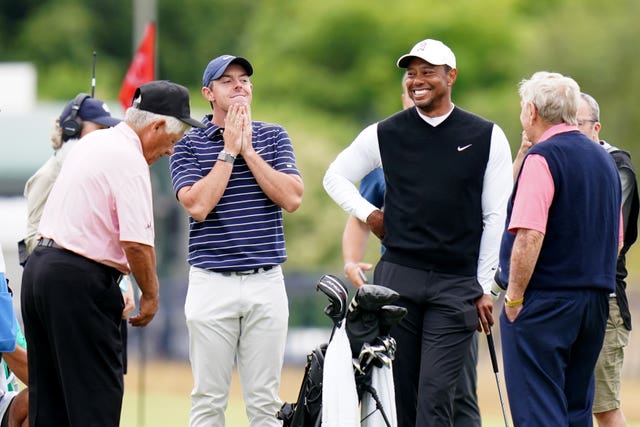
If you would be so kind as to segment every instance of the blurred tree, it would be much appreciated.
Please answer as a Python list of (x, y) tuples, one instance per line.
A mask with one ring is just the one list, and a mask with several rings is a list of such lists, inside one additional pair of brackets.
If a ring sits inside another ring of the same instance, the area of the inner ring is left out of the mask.
[[(290, 132), (306, 186), (302, 207), (285, 221), (291, 268), (322, 267), (340, 268), (340, 237), (346, 214), (329, 199), (320, 185), (325, 169), (338, 152), (351, 142), (361, 128), (398, 110), (402, 70), (395, 66), (396, 59), (420, 40), (429, 37), (444, 40), (457, 55), (459, 74), (453, 94), (455, 104), (493, 119), (503, 127), (515, 153), (520, 142), (518, 82), (538, 70), (559, 71), (575, 78), (584, 90), (594, 95), (602, 105), (603, 137), (632, 152), (635, 160), (640, 159), (640, 146), (637, 141), (640, 110), (635, 98), (640, 86), (640, 69), (636, 43), (640, 38), (640, 1), (626, 0), (605, 3), (595, 0), (458, 0), (451, 2), (400, 0), (324, 0), (320, 2), (280, 0), (186, 0), (180, 1), (158, 0), (158, 78), (174, 80), (191, 88), (193, 109), (200, 113), (210, 108), (199, 94), (202, 71), (211, 58), (225, 52), (249, 57), (254, 67), (255, 118), (282, 123)], [(132, 2), (128, 0), (0, 0), (0, 57), (4, 61), (33, 61), (38, 69), (38, 96), (45, 99), (70, 99), (76, 92), (89, 90), (93, 49), (98, 53), (96, 97), (115, 99), (132, 55)], [(174, 203), (172, 194), (165, 203)]]
[(259, 3), (251, 0), (219, 0), (215, 2), (208, 0), (184, 0), (179, 2), (158, 0), (159, 12), (159, 78), (170, 79), (200, 90), (202, 74), (207, 63), (216, 56), (226, 53), (246, 54), (246, 45), (250, 43), (245, 36), (247, 27), (251, 22), (254, 10)]
[[(521, 39), (514, 34), (513, 27), (518, 21), (513, 0), (491, 0), (480, 2), (469, 0), (459, 0), (454, 8), (441, 2), (419, 7), (411, 0), (396, 0), (391, 7), (386, 0), (353, 0), (346, 4), (339, 0), (328, 0), (321, 2), (288, 2), (281, 0), (268, 0), (260, 3), (260, 11), (255, 14), (258, 21), (250, 26), (251, 52), (259, 68), (272, 71), (269, 75), (256, 76), (267, 98), (299, 104), (352, 118), (362, 124), (372, 122), (390, 114), (399, 108), (399, 81), (403, 71), (395, 67), (395, 60), (419, 41), (428, 37), (441, 39), (448, 43), (459, 58), (460, 75), (454, 93), (455, 99), (463, 99), (468, 88), (490, 89), (498, 86), (513, 73), (513, 58)], [(273, 22), (282, 21), (286, 31), (274, 31)]]
[(615, 145), (631, 151), (635, 161), (640, 167), (640, 146), (637, 139), (640, 110), (636, 97), (640, 90), (640, 70), (637, 44), (640, 39), (640, 27), (637, 20), (640, 15), (640, 2), (633, 0), (625, 0), (609, 3), (604, 8), (602, 3), (595, 0), (566, 0), (550, 13), (541, 14), (539, 21), (531, 23), (530, 28), (535, 34), (535, 41), (530, 44), (527, 54), (521, 54), (522, 77), (527, 77), (537, 70), (557, 71), (572, 77), (578, 82), (582, 90), (594, 96), (600, 104), (603, 129), (600, 135)]
[(47, 0), (26, 0), (22, 1), (4, 0), (0, 0), (0, 53), (1, 57), (6, 58), (12, 56), (14, 48), (16, 45), (16, 37), (21, 26), (40, 4), (45, 3)]

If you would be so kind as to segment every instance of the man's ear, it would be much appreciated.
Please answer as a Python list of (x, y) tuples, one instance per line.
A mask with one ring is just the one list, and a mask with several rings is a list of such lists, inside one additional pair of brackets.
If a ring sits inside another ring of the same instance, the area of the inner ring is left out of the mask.
[(158, 119), (152, 123), (152, 128), (154, 132), (163, 131), (165, 131), (164, 130), (166, 126), (166, 120), (164, 119)]
[(536, 106), (532, 103), (531, 102), (527, 104), (527, 118), (529, 122), (528, 123), (529, 125), (533, 125), (534, 121), (538, 118), (538, 112)]
[(453, 68), (449, 70), (448, 75), (449, 86), (453, 86), (457, 78), (457, 69), (455, 68)]
[(202, 87), (201, 92), (203, 96), (207, 101), (212, 102), (214, 101), (214, 98), (212, 90), (208, 87)]
[(602, 126), (600, 122), (599, 122), (595, 122), (594, 125), (594, 130), (598, 135), (602, 128)]

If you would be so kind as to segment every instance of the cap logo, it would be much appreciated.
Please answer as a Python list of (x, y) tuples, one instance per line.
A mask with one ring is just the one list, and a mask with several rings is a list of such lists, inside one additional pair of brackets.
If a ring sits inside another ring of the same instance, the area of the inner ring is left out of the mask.
[(415, 45), (415, 50), (418, 51), (423, 51), (426, 49), (427, 45), (427, 40), (425, 40), (421, 42), (416, 46)]

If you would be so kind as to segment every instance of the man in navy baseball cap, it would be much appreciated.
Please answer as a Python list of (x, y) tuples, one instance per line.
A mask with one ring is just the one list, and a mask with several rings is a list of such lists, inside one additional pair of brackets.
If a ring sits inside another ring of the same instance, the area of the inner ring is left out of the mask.
[[(105, 102), (88, 96), (85, 99), (81, 101), (78, 109), (77, 116), (84, 121), (96, 123), (102, 126), (109, 127), (117, 125), (121, 120), (111, 116), (110, 110)], [(62, 123), (71, 116), (72, 110), (76, 101), (75, 100), (69, 102), (64, 108), (60, 116), (60, 123)]]
[[(206, 65), (202, 79), (201, 95), (211, 105), (211, 112), (202, 119), (203, 129), (192, 128), (176, 145), (170, 159), (170, 170), (174, 193), (189, 216), (189, 263), (194, 274), (190, 275), (184, 310), (190, 337), (189, 350), (194, 386), (191, 400), (190, 427), (225, 425), (225, 399), (210, 399), (209, 396), (227, 396), (232, 385), (227, 374), (236, 364), (240, 371), (245, 406), (251, 419), (250, 426), (281, 427), (282, 423), (273, 415), (283, 406), (278, 396), (288, 323), (288, 305), (281, 265), (286, 259), (282, 211), (292, 212), (299, 208), (304, 187), (295, 159), (294, 150), (288, 133), (281, 125), (253, 120), (251, 106), (253, 98), (252, 65), (244, 58), (226, 54), (215, 58)], [(249, 283), (251, 287), (252, 298), (246, 299), (241, 291)], [(262, 183), (268, 175), (269, 185)], [(223, 342), (235, 342), (230, 347)]]
[(230, 55), (222, 55), (215, 58), (208, 63), (203, 75), (202, 86), (207, 87), (211, 81), (220, 78), (229, 65), (233, 63), (237, 63), (244, 68), (248, 76), (253, 75), (253, 70), (252, 66), (246, 58)]

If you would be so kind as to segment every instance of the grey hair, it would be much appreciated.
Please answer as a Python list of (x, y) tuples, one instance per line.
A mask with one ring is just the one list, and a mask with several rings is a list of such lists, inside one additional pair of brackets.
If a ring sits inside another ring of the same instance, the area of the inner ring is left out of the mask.
[(143, 128), (154, 121), (164, 119), (166, 122), (166, 126), (165, 130), (167, 134), (181, 134), (190, 128), (190, 126), (176, 118), (171, 116), (162, 115), (131, 107), (126, 110), (124, 120), (131, 125), (134, 129), (139, 130)]
[(54, 124), (50, 138), (51, 143), (54, 150), (57, 150), (61, 148), (63, 143), (62, 136), (62, 128), (60, 124), (59, 118), (56, 118)]
[(589, 107), (591, 114), (591, 120), (594, 120), (598, 122), (600, 121), (600, 108), (598, 102), (590, 95), (586, 93), (581, 93), (580, 95), (582, 99), (586, 102)]
[(545, 122), (553, 124), (565, 123), (573, 125), (577, 125), (577, 110), (580, 98), (580, 89), (578, 84), (571, 78), (558, 73), (542, 71), (533, 74), (531, 78), (523, 80), (519, 83), (519, 92), (523, 106), (530, 103), (535, 106), (541, 119)]

